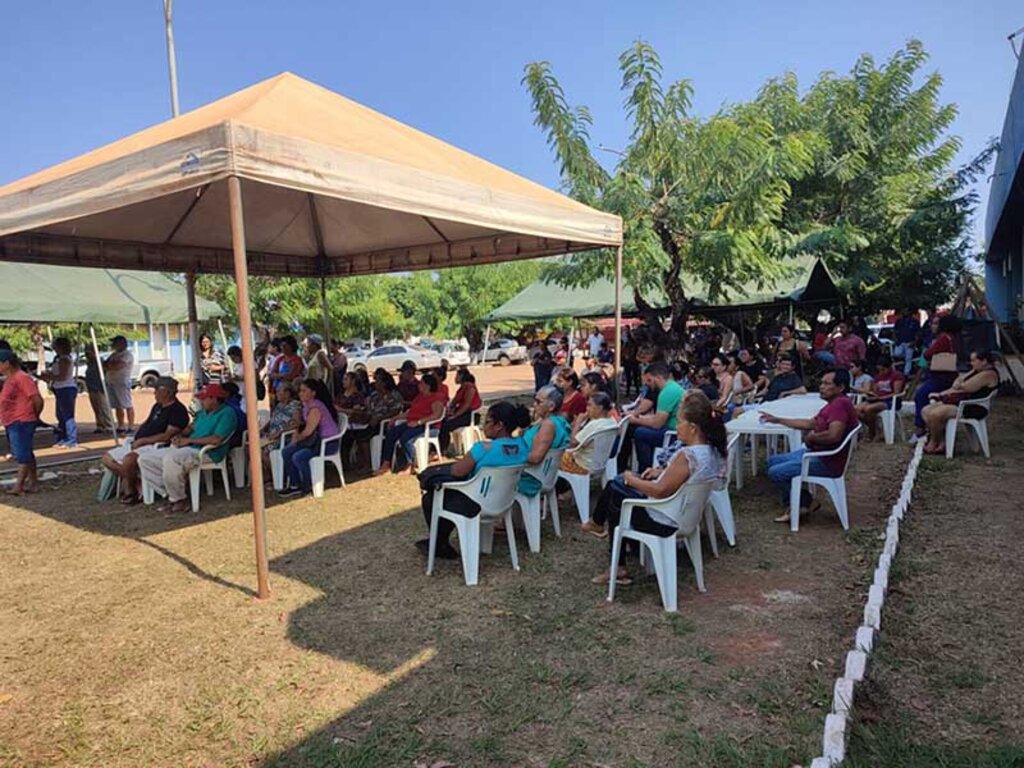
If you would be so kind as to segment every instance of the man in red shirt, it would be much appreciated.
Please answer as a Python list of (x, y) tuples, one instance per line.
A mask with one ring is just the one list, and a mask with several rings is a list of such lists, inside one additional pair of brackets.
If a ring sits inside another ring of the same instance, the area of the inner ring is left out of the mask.
[(835, 367), (849, 368), (853, 361), (865, 359), (867, 354), (865, 341), (860, 337), (852, 333), (850, 325), (845, 322), (840, 322), (838, 326), (839, 335), (830, 340), (833, 358), (832, 363)]
[(0, 393), (0, 418), (5, 428), (12, 454), (19, 466), (16, 483), (10, 493), (17, 495), (35, 491), (38, 486), (36, 463), (33, 448), (34, 431), (44, 404), (34, 379), (21, 369), (17, 356), (10, 349), (0, 349), (0, 376), (5, 377)]
[[(768, 459), (768, 477), (778, 488), (785, 504), (789, 502), (792, 478), (801, 476), (803, 456), (806, 451), (826, 451), (836, 448), (860, 422), (853, 403), (847, 396), (850, 385), (849, 371), (845, 369), (830, 369), (823, 375), (819, 390), (826, 404), (813, 419), (795, 419), (778, 417), (768, 413), (762, 413), (761, 420), (768, 423), (776, 423), (789, 428), (808, 431), (804, 438), (805, 447), (792, 452), (774, 455)], [(809, 474), (814, 476), (837, 477), (844, 473), (848, 449), (835, 455), (810, 459)], [(813, 507), (809, 491), (801, 489), (801, 513), (813, 511), (820, 506), (815, 502)], [(776, 518), (775, 522), (789, 522), (789, 513)]]

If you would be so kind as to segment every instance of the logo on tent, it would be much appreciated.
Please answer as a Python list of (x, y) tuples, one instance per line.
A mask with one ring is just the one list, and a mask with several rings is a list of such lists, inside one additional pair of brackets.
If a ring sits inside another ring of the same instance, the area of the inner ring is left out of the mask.
[(197, 153), (193, 152), (188, 152), (180, 165), (180, 170), (182, 175), (188, 175), (197, 172), (200, 166), (200, 159)]

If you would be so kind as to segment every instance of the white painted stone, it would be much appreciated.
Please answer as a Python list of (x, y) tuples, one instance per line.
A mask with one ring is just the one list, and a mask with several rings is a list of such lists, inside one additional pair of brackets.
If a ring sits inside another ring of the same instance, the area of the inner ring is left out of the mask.
[(833, 765), (829, 759), (825, 757), (817, 757), (811, 762), (810, 768), (832, 768), (832, 764)]
[(870, 604), (870, 603), (865, 606), (863, 617), (864, 617), (864, 624), (876, 630), (880, 629), (880, 622), (881, 614), (879, 606)]
[(899, 534), (898, 529), (888, 528), (886, 535), (886, 545), (891, 544), (894, 548), (898, 547), (899, 541)]
[(844, 677), (837, 679), (834, 685), (833, 698), (833, 713), (849, 717), (852, 709), (854, 697), (854, 680)]
[(884, 552), (884, 549), (883, 552), (879, 559), (879, 567), (883, 567), (887, 570), (889, 570), (891, 566), (892, 555)]
[(879, 567), (874, 571), (873, 585), (879, 587), (883, 590), (887, 590), (888, 586), (888, 580), (889, 570)]
[(845, 677), (858, 682), (863, 680), (867, 662), (867, 655), (863, 651), (855, 650), (850, 650), (847, 655), (846, 662)]
[(826, 717), (823, 742), (824, 757), (830, 761), (833, 766), (842, 762), (845, 757), (846, 741), (846, 720), (844, 716), (829, 713)]
[(855, 649), (863, 652), (867, 654), (871, 653), (873, 649), (874, 629), (869, 626), (862, 625), (857, 629), (855, 641)]
[(885, 597), (885, 588), (877, 584), (873, 584), (869, 590), (868, 602), (877, 604), (881, 607), (884, 603)]

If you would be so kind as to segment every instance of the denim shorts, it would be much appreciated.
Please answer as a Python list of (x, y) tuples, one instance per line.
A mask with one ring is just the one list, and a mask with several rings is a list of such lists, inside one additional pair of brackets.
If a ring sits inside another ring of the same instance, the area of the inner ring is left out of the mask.
[(14, 422), (6, 427), (7, 434), (11, 453), (18, 464), (30, 464), (34, 462), (33, 441), (37, 423), (33, 422)]

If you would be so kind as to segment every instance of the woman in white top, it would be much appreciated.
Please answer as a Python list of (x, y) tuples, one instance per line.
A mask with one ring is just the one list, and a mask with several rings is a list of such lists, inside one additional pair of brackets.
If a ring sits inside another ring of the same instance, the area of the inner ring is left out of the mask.
[(731, 386), (731, 401), (735, 404), (740, 404), (745, 394), (752, 392), (755, 388), (755, 384), (747, 373), (742, 369), (738, 354), (734, 353), (728, 356), (727, 372), (732, 377)]
[[(609, 535), (613, 533), (619, 522), (622, 502), (628, 498), (664, 499), (672, 495), (687, 482), (723, 481), (726, 475), (727, 437), (723, 421), (714, 411), (710, 399), (700, 390), (689, 390), (680, 404), (677, 419), (677, 435), (684, 444), (664, 469), (651, 467), (639, 475), (627, 471), (606, 486), (599, 497), (593, 520), (598, 526), (607, 522)], [(654, 510), (635, 508), (631, 520), (632, 528), (643, 532), (664, 537), (675, 535), (677, 529), (674, 520)], [(618, 566), (617, 582), (630, 583), (624, 564), (625, 550)], [(593, 583), (607, 584), (610, 575), (607, 570), (592, 579)], [(610, 550), (613, 536), (608, 535)]]
[(591, 393), (588, 399), (585, 413), (578, 416), (573, 422), (569, 448), (562, 456), (561, 469), (574, 474), (587, 474), (598, 471), (601, 467), (596, 465), (593, 454), (593, 444), (583, 444), (597, 432), (603, 429), (616, 426), (617, 422), (611, 417), (612, 403), (608, 394), (597, 391)]
[(44, 372), (40, 377), (49, 382), (54, 393), (56, 404), (56, 413), (55, 448), (77, 448), (78, 438), (75, 410), (78, 392), (75, 374), (75, 366), (70, 340), (62, 336), (53, 340), (52, 346), (55, 356), (48, 371)]
[(716, 354), (711, 360), (710, 365), (717, 379), (718, 393), (719, 396), (714, 405), (719, 409), (725, 409), (728, 404), (731, 400), (733, 395), (733, 382), (734, 378), (729, 372), (728, 362), (724, 354)]

